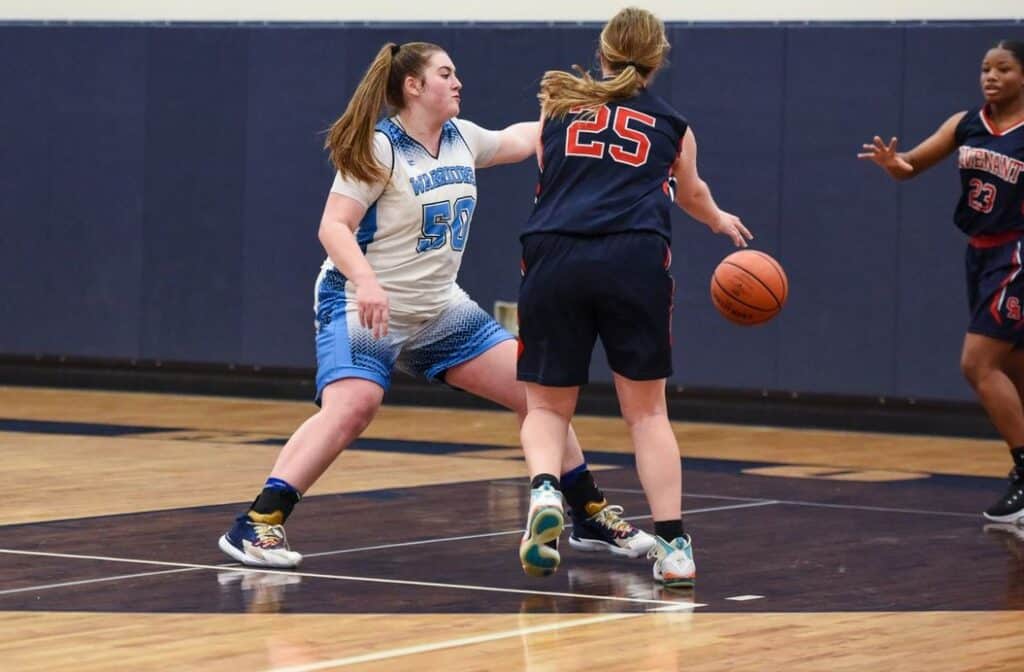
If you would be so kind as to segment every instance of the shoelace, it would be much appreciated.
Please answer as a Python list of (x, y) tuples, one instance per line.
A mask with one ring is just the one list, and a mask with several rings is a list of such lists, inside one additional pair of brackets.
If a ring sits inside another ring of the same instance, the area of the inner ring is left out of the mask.
[(623, 507), (616, 505), (607, 505), (595, 516), (596, 520), (606, 527), (614, 532), (620, 533), (625, 536), (633, 531), (633, 526), (628, 522), (619, 517), (624, 511)]
[(656, 542), (647, 553), (647, 559), (660, 559), (667, 556), (676, 551), (680, 551), (684, 550), (677, 547), (671, 543), (669, 545), (670, 550), (666, 550), (662, 548), (662, 544), (660, 542)]
[(665, 557), (670, 553), (663, 550), (660, 543), (655, 543), (650, 549), (647, 553), (647, 558), (650, 559), (660, 560)]
[(252, 524), (257, 537), (257, 546), (268, 549), (281, 548), (287, 548), (286, 536), (283, 525), (274, 525), (253, 522)]

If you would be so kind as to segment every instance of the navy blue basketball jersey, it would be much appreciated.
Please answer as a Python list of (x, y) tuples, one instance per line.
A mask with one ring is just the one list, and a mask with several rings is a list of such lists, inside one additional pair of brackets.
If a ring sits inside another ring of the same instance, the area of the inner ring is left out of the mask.
[(560, 119), (545, 119), (542, 134), (543, 151), (537, 197), (534, 209), (521, 234), (545, 232), (581, 235), (603, 235), (628, 231), (653, 231), (671, 240), (670, 212), (674, 196), (674, 180), (670, 178), (670, 170), (676, 160), (687, 125), (686, 120), (667, 103), (655, 94), (642, 90), (633, 97), (602, 106), (593, 117), (571, 113)]
[(962, 192), (954, 217), (957, 226), (971, 236), (997, 234), (1012, 231), (1024, 231), (1024, 180), (1021, 173), (1024, 168), (1024, 121), (999, 133), (983, 107), (969, 110), (956, 128), (956, 137)]

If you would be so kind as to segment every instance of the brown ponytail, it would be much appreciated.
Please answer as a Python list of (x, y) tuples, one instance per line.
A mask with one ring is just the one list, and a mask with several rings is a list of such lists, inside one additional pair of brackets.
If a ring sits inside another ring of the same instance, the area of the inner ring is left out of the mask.
[(375, 159), (373, 152), (375, 126), (384, 108), (401, 109), (404, 105), (403, 85), (408, 76), (420, 77), (431, 54), (442, 49), (434, 44), (419, 42), (401, 44), (387, 43), (379, 50), (353, 94), (344, 113), (329, 128), (325, 142), (332, 163), (343, 177), (363, 182), (377, 182), (387, 178), (388, 170)]

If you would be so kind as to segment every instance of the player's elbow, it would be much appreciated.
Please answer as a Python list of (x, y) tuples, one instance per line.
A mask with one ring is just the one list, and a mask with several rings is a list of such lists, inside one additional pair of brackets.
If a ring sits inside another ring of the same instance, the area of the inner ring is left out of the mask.
[(318, 239), (322, 245), (326, 246), (330, 238), (335, 235), (337, 231), (349, 228), (340, 220), (324, 216), (321, 220), (318, 230)]
[(677, 189), (676, 202), (683, 210), (688, 211), (701, 203), (706, 197), (708, 193), (708, 188), (706, 183), (699, 179), (692, 183), (687, 185), (682, 185)]

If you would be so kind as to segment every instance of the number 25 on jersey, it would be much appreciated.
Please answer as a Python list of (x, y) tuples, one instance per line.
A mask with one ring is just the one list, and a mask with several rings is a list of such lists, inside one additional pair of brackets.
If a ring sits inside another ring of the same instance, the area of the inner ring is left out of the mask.
[[(656, 117), (625, 107), (621, 106), (616, 109), (612, 126), (614, 133), (627, 144), (608, 143), (607, 154), (616, 162), (633, 166), (646, 164), (652, 143), (645, 132), (637, 128), (638, 125), (654, 128), (656, 124)], [(607, 129), (611, 120), (610, 110), (605, 106), (597, 109), (593, 118), (574, 120), (566, 130), (565, 156), (603, 158), (606, 150), (606, 143), (596, 140), (588, 140), (580, 136), (602, 133)]]
[(427, 204), (423, 206), (422, 236), (418, 239), (417, 252), (422, 252), (440, 249), (450, 242), (453, 250), (460, 251), (464, 249), (477, 199), (472, 196), (464, 196), (453, 203), (447, 200)]

